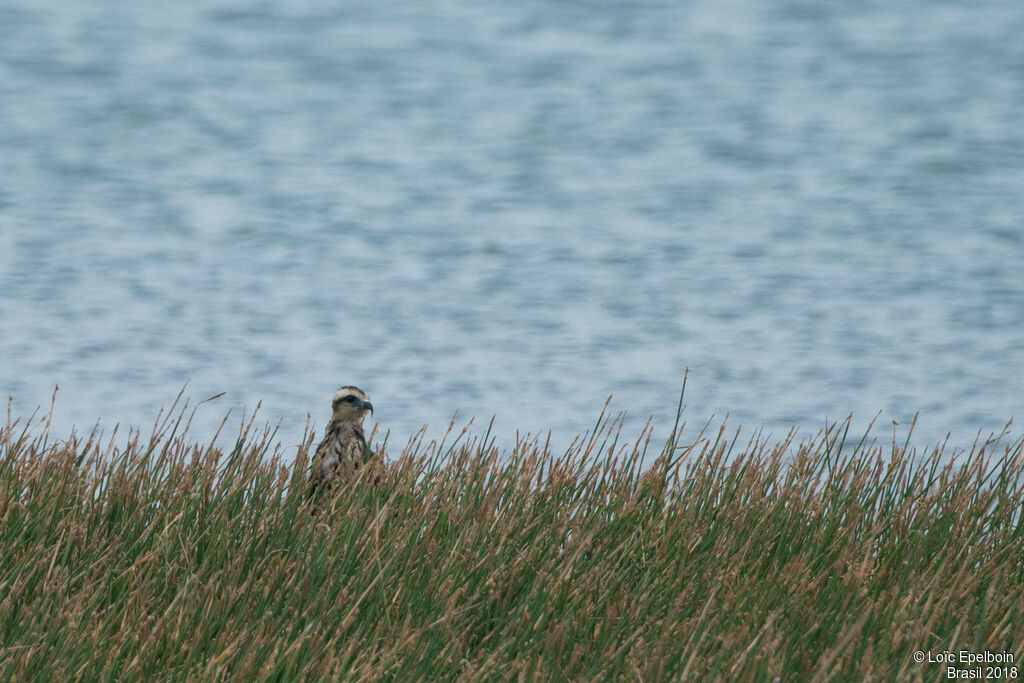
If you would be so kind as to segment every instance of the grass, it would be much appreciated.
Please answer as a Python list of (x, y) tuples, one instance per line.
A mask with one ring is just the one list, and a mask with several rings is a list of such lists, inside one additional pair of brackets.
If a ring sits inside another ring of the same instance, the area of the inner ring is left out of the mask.
[(662, 448), (651, 446), (650, 429), (624, 442), (619, 419), (605, 419), (558, 456), (536, 439), (519, 439), (510, 452), (499, 453), (490, 435), (450, 429), (441, 443), (427, 443), (421, 434), (391, 458), (380, 485), (353, 479), (313, 518), (303, 493), (312, 432), (293, 461), (273, 445), (274, 431), (243, 423), (233, 448), (223, 450), (189, 440), (187, 410), (171, 411), (150, 435), (50, 437), (47, 419), (9, 420), (0, 433), (0, 674), (5, 680), (639, 680), (945, 680), (945, 664), (914, 662), (914, 651), (1024, 653), (1024, 547), (1022, 441), (979, 440), (969, 452), (914, 454), (905, 444), (847, 440), (848, 421), (797, 442), (793, 434), (775, 444), (707, 428), (687, 439), (681, 424)]

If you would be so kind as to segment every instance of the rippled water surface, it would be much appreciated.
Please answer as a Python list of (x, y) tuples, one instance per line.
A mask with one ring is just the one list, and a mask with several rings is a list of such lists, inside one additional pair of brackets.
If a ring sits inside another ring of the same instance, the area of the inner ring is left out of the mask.
[(13, 396), (14, 415), (26, 415), (60, 384), (55, 419), (58, 428), (149, 424), (187, 380), (191, 399), (227, 392), (197, 415), (198, 431), (210, 434), (227, 409), (251, 411), (261, 399), (266, 420), (282, 419), (281, 441), (294, 445), (309, 412), (322, 428), (333, 389), (352, 382), (368, 390), (393, 441), (403, 442), (424, 423), (437, 435), (455, 412), (494, 422), (500, 438), (551, 429), (556, 445), (591, 427), (607, 394), (635, 434), (649, 414), (662, 435), (670, 426), (684, 369), (690, 367), (686, 414), (692, 423), (730, 414), (730, 423), (782, 434), (794, 423), (806, 432), (852, 412), (861, 428), (881, 410), (882, 439), (921, 411), (918, 438), (964, 445), (1024, 412), (1024, 2), (557, 2), (200, 2), (116, 4), (0, 0), (0, 391)]

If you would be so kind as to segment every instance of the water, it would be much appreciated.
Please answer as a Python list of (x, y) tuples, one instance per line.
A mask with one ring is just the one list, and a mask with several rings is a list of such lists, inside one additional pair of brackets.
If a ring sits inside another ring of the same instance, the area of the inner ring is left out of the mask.
[(806, 433), (852, 412), (857, 429), (879, 414), (879, 437), (901, 436), (919, 410), (918, 440), (963, 445), (1024, 413), (1024, 40), (1024, 5), (1019, 2), (522, 2), (191, 2), (95, 7), (95, 3), (0, 0), (0, 391), (13, 397), (13, 414), (26, 416), (58, 386), (56, 428), (149, 424), (185, 383), (193, 401), (226, 391), (196, 417), (197, 437), (211, 433), (229, 407), (237, 418), (259, 403), (287, 446), (297, 443), (308, 411), (322, 428), (334, 388), (352, 382), (371, 392), (381, 424), (401, 444), (424, 423), (438, 436), (454, 412), (494, 424), (506, 444), (518, 430), (551, 433), (556, 446), (591, 427), (607, 394), (634, 435), (650, 414), (660, 436), (669, 430), (684, 369), (690, 367), (686, 415), (693, 425), (714, 416), (780, 436), (794, 424)]

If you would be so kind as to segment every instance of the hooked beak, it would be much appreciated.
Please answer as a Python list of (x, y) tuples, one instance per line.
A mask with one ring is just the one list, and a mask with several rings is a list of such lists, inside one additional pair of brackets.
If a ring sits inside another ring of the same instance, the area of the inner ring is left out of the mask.
[(362, 401), (361, 405), (364, 409), (368, 409), (370, 412), (372, 416), (373, 413), (373, 404), (369, 401)]

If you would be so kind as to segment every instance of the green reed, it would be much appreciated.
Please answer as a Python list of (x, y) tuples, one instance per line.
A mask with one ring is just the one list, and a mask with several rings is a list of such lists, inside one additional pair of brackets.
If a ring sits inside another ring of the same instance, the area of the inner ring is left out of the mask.
[(915, 650), (1024, 653), (1024, 548), (1022, 440), (979, 439), (968, 452), (915, 452), (906, 444), (847, 440), (848, 421), (798, 441), (794, 432), (777, 443), (706, 428), (690, 436), (678, 422), (666, 445), (652, 446), (650, 425), (627, 441), (619, 418), (605, 417), (558, 456), (538, 439), (523, 438), (502, 452), (489, 434), (451, 427), (439, 443), (418, 435), (400, 452), (392, 452), (380, 484), (356, 477), (313, 511), (304, 491), (314, 435), (309, 429), (295, 459), (285, 458), (272, 430), (243, 421), (230, 449), (190, 440), (187, 410), (170, 411), (149, 435), (51, 437), (48, 419), (9, 420), (0, 432), (0, 672), (6, 680), (625, 680), (941, 680), (946, 666), (913, 661)]

